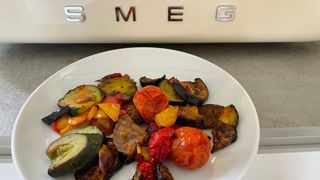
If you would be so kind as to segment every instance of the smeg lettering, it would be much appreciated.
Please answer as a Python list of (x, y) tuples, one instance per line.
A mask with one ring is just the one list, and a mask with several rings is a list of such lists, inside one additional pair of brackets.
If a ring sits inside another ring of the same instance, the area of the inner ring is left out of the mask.
[[(138, 15), (137, 13), (138, 9), (134, 6), (130, 6), (129, 8), (125, 8), (120, 6), (116, 6), (115, 8), (114, 6), (114, 17), (115, 21), (120, 23), (123, 22), (134, 22), (138, 21)], [(215, 8), (215, 12), (212, 13), (214, 17), (213, 19), (218, 22), (229, 22), (234, 21), (236, 13), (236, 7), (233, 5), (219, 5)], [(82, 22), (86, 20), (85, 10), (83, 6), (76, 5), (70, 6), (70, 5), (64, 7), (65, 17), (68, 22), (73, 23), (77, 23)], [(170, 22), (183, 22), (183, 17), (185, 13), (184, 8), (184, 6), (180, 5), (172, 5), (167, 7), (167, 21)]]

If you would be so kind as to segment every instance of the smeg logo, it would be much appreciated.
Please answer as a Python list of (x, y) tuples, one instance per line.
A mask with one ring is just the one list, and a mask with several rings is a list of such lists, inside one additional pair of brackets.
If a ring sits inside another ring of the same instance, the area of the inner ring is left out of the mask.
[[(236, 13), (236, 6), (234, 5), (219, 5), (216, 7), (216, 11), (214, 19), (219, 22), (229, 22), (234, 21)], [(78, 5), (75, 5), (71, 6), (65, 6), (64, 9), (65, 14), (67, 22), (82, 22), (86, 20), (85, 10), (84, 7)], [(132, 21), (137, 21), (136, 11), (136, 7), (134, 6), (129, 7), (129, 9), (125, 10), (124, 10), (119, 6), (114, 8), (115, 16), (115, 20), (118, 22), (122, 21), (126, 22), (131, 20)], [(184, 6), (168, 6), (167, 13), (167, 21), (170, 22), (170, 21), (181, 22), (183, 21), (184, 10)]]

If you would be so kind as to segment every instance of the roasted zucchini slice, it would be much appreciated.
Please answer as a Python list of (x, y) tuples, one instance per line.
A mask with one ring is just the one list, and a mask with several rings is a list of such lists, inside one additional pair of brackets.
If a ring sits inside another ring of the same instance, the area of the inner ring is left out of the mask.
[(121, 74), (116, 76), (113, 74), (109, 75), (108, 75), (97, 81), (99, 82), (98, 87), (100, 87), (106, 94), (107, 95), (114, 95), (118, 93), (126, 94), (127, 95), (131, 97), (133, 97), (137, 89), (136, 82), (132, 79), (130, 79), (130, 76), (126, 74), (122, 76)]
[(160, 88), (163, 92), (168, 98), (169, 100), (169, 104), (174, 105), (186, 105), (186, 103), (181, 97), (177, 95), (173, 88), (171, 83), (167, 82), (169, 81), (165, 79), (164, 80), (163, 79), (159, 85)]
[(142, 87), (144, 87), (150, 85), (159, 86), (160, 82), (166, 78), (166, 77), (164, 74), (162, 77), (154, 79), (148, 78), (145, 76), (141, 77), (139, 80), (140, 83)]
[(213, 144), (211, 152), (214, 152), (226, 147), (231, 144), (237, 140), (237, 131), (235, 127), (231, 125), (223, 123), (224, 122), (219, 121), (216, 126), (217, 127), (212, 128), (212, 134)]
[(51, 163), (48, 170), (48, 174), (53, 177), (57, 177), (66, 174), (80, 169), (86, 166), (92, 162), (98, 154), (98, 152), (102, 143), (102, 136), (98, 134), (71, 134), (62, 137), (52, 142), (48, 147), (46, 151), (47, 156), (51, 159)]
[(58, 105), (58, 106), (62, 108), (67, 106), (70, 107), (69, 115), (71, 116), (75, 116), (82, 113), (87, 110), (91, 108), (93, 106), (98, 104), (103, 98), (105, 94), (101, 89), (94, 85), (81, 85), (67, 92), (65, 96), (59, 100)]
[(191, 105), (199, 106), (203, 104), (208, 98), (209, 94), (209, 92), (205, 84), (200, 78), (197, 78), (193, 81), (195, 82), (187, 81), (179, 81), (178, 79), (174, 78), (170, 78), (169, 82), (171, 83), (175, 92), (186, 102)]
[(103, 134), (102, 131), (95, 126), (87, 126), (85, 127), (77, 128), (70, 131), (65, 135), (74, 134), (98, 134), (102, 136), (103, 138)]

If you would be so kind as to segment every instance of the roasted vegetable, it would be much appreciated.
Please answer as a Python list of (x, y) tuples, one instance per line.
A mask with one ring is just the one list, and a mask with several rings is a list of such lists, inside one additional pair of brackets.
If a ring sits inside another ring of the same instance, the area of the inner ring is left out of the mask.
[(134, 104), (142, 117), (147, 123), (149, 123), (154, 120), (155, 115), (162, 111), (168, 106), (169, 100), (161, 90), (159, 87), (149, 85), (137, 91), (133, 99)]
[(87, 110), (99, 103), (103, 98), (105, 94), (101, 89), (96, 86), (92, 85), (81, 85), (67, 92), (65, 96), (59, 100), (58, 105), (58, 106), (62, 108), (67, 106), (70, 107), (69, 115), (71, 116), (75, 116), (82, 113)]
[[(86, 121), (86, 120), (81, 123), (74, 125), (70, 124), (71, 120), (72, 122), (72, 117), (70, 117), (66, 115), (65, 115), (61, 117), (56, 121), (51, 124), (51, 129), (58, 133), (58, 134), (63, 135), (72, 130), (76, 128), (84, 127), (89, 125), (90, 123), (90, 121)], [(77, 117), (76, 115), (75, 117)]]
[(173, 128), (167, 127), (162, 129), (161, 129), (153, 133), (152, 133), (148, 146), (149, 150), (149, 154), (150, 162), (155, 163), (160, 163), (164, 161), (169, 153), (170, 149), (170, 146), (173, 139), (172, 138), (175, 133), (175, 131)]
[(165, 79), (166, 80), (161, 81), (160, 85), (159, 86), (160, 88), (163, 92), (168, 98), (169, 99), (169, 103), (172, 105), (186, 105), (186, 103), (181, 97), (177, 95), (173, 88), (172, 84), (170, 83), (169, 82), (169, 81)]
[(219, 121), (216, 126), (217, 127), (212, 128), (212, 134), (213, 144), (211, 152), (214, 152), (219, 150), (220, 149), (224, 148), (237, 140), (237, 131), (235, 127), (231, 125), (223, 123), (224, 122)]
[(199, 107), (199, 112), (203, 117), (203, 127), (201, 127), (206, 129), (215, 127), (218, 121), (219, 121), (219, 117), (224, 108), (223, 106), (211, 104), (207, 104)]
[(106, 178), (107, 179), (108, 179), (119, 169), (124, 165), (124, 161), (123, 160), (119, 158), (119, 154), (115, 146), (112, 141), (109, 141), (107, 144), (102, 146), (99, 152), (99, 166), (103, 173), (105, 174)]
[(71, 134), (62, 137), (52, 142), (48, 147), (46, 151), (47, 156), (51, 159), (51, 163), (48, 170), (48, 174), (53, 177), (57, 177), (83, 168), (94, 160), (100, 148), (102, 141), (101, 135), (97, 134)]
[(153, 164), (147, 161), (143, 161), (145, 162), (138, 162), (135, 174), (134, 175), (132, 178), (132, 180), (175, 180), (169, 171), (169, 169), (161, 163), (162, 164)]
[(116, 73), (114, 74), (108, 75), (97, 81), (99, 82), (98, 87), (100, 87), (106, 94), (107, 95), (114, 95), (118, 93), (122, 93), (127, 95), (131, 97), (134, 95), (137, 89), (136, 84), (134, 81), (135, 80), (130, 79), (130, 76), (126, 74), (122, 76), (120, 73)]
[(169, 127), (175, 124), (178, 114), (179, 107), (177, 106), (173, 106), (169, 105), (166, 109), (159, 113), (155, 116), (155, 122), (158, 127)]
[(207, 104), (199, 107), (199, 113), (203, 116), (204, 126), (203, 128), (211, 128), (215, 127), (217, 122), (220, 121), (233, 126), (236, 128), (239, 120), (239, 116), (237, 111), (233, 104), (225, 107), (220, 105), (211, 104)]
[(95, 126), (101, 130), (105, 136), (111, 135), (113, 133), (114, 125), (115, 127), (115, 122), (113, 121), (108, 117), (104, 118), (93, 119), (90, 123), (90, 125), (91, 125)]
[(103, 110), (108, 117), (109, 117), (115, 122), (117, 121), (119, 117), (120, 111), (121, 106), (119, 104), (115, 103), (101, 103), (97, 105), (99, 106), (99, 108)]
[(226, 107), (225, 107), (219, 118), (219, 120), (227, 124), (231, 125), (235, 127), (237, 127), (239, 119), (239, 115), (234, 105), (230, 105)]
[(173, 176), (172, 175), (167, 167), (161, 163), (162, 164), (157, 164), (156, 167), (156, 174), (157, 180), (174, 180)]
[(72, 130), (67, 133), (66, 134), (66, 135), (73, 134), (98, 134), (102, 136), (103, 138), (103, 133), (95, 126), (85, 126), (87, 127), (77, 128)]
[(140, 83), (142, 87), (144, 87), (150, 85), (159, 86), (160, 82), (166, 78), (166, 77), (164, 74), (162, 77), (154, 79), (148, 78), (145, 76), (141, 77), (139, 80)]
[(82, 169), (75, 172), (75, 179), (78, 180), (104, 180), (106, 179), (105, 175), (99, 167), (99, 164), (97, 163), (88, 169)]
[(199, 114), (199, 111), (197, 106), (180, 106), (179, 109), (178, 115), (177, 124), (185, 126), (197, 127), (198, 128), (203, 128), (203, 116)]
[(45, 124), (50, 125), (51, 125), (51, 123), (55, 122), (57, 119), (64, 115), (69, 113), (70, 109), (70, 107), (66, 106), (67, 107), (62, 107), (62, 108), (56, 111), (45, 117), (41, 119)]
[(199, 129), (190, 127), (181, 127), (175, 130), (175, 138), (171, 144), (170, 158), (176, 165), (184, 167), (190, 169), (194, 169), (198, 168), (202, 166), (209, 160), (210, 154), (211, 145), (207, 135)]
[(144, 121), (143, 120), (141, 117), (139, 112), (136, 108), (132, 101), (130, 103), (126, 103), (123, 108), (123, 109), (131, 118), (136, 124), (140, 124)]
[(141, 127), (134, 123), (134, 121), (127, 115), (125, 115), (120, 118), (115, 126), (112, 136), (113, 136), (113, 141), (118, 151), (128, 156), (133, 156), (136, 150), (137, 143), (138, 144), (142, 144), (145, 139), (147, 134), (145, 130)]
[(197, 78), (193, 81), (195, 82), (185, 81), (179, 81), (179, 80), (175, 78), (172, 78), (168, 81), (171, 83), (174, 90), (184, 101), (191, 105), (193, 105), (197, 106), (201, 105), (208, 99), (209, 93), (209, 92), (205, 84), (200, 78)]

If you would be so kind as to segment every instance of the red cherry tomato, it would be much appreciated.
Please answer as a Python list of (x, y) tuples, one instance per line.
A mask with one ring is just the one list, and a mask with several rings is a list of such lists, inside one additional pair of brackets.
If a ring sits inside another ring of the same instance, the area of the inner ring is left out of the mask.
[(154, 116), (165, 109), (168, 105), (169, 104), (169, 100), (159, 87), (149, 85), (143, 88), (138, 90), (134, 96), (133, 100), (134, 104), (142, 117), (147, 123), (149, 123), (154, 120)]
[(179, 166), (185, 167), (190, 169), (194, 169), (198, 168), (202, 166), (209, 160), (211, 148), (210, 142), (207, 135), (199, 129), (190, 127), (182, 127), (175, 130), (175, 137), (176, 137), (173, 141), (171, 145), (170, 157), (175, 164)]

